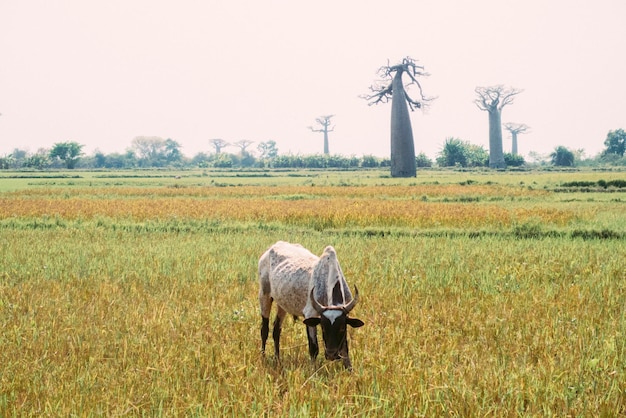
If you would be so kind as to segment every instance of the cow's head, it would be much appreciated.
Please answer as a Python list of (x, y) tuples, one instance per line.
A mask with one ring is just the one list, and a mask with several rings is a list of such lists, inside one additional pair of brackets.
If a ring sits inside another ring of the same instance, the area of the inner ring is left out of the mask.
[(353, 299), (345, 305), (337, 306), (323, 306), (314, 298), (314, 289), (311, 290), (310, 298), (312, 306), (320, 316), (319, 318), (312, 317), (304, 320), (305, 324), (313, 327), (321, 325), (325, 347), (325, 357), (329, 360), (337, 360), (342, 359), (349, 362), (348, 355), (347, 330), (347, 325), (356, 328), (363, 326), (364, 322), (358, 319), (348, 317), (349, 312), (354, 308), (358, 301), (358, 289), (355, 285), (355, 294)]

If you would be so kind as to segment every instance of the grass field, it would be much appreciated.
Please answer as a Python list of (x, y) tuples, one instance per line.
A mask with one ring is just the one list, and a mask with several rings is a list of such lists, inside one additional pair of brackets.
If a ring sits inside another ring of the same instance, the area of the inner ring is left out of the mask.
[[(0, 416), (495, 416), (626, 416), (626, 186), (626, 171), (502, 172), (429, 170), (412, 179), (392, 179), (383, 171), (195, 171), (0, 173)], [(288, 319), (282, 332), (282, 363), (260, 353), (256, 266), (261, 253), (276, 240), (299, 242), (317, 254), (330, 244), (336, 247), (348, 283), (358, 285), (362, 300), (352, 313), (367, 323), (350, 332), (353, 373), (336, 363), (309, 361), (304, 326)]]

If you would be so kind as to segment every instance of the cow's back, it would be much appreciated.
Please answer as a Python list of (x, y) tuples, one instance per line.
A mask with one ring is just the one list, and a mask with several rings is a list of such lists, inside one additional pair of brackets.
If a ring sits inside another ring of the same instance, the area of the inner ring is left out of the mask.
[(291, 315), (302, 316), (310, 290), (310, 279), (314, 268), (319, 258), (300, 245), (279, 241), (271, 247), (264, 253), (259, 262), (259, 278), (262, 292), (270, 295), (274, 302)]

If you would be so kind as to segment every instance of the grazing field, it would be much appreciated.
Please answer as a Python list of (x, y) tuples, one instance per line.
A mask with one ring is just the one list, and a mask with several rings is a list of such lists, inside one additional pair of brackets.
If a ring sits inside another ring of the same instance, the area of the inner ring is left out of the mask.
[[(242, 171), (0, 173), (0, 416), (121, 416), (617, 416), (626, 414), (626, 172), (608, 171), (531, 172), (451, 171), (421, 171), (415, 179), (391, 179), (382, 171)], [(340, 363), (309, 362), (304, 325), (289, 319), (282, 330), (281, 363), (260, 354), (260, 322), (256, 265), (262, 252), (277, 240), (297, 241), (318, 254), (329, 244), (336, 247), (348, 283), (358, 285), (362, 298), (353, 313), (367, 324), (349, 332), (353, 372), (344, 371)]]

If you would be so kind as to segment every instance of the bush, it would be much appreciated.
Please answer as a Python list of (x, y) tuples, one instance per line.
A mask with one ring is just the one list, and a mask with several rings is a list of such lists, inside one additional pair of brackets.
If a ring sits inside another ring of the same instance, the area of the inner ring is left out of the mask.
[(218, 155), (213, 162), (213, 166), (216, 168), (232, 168), (233, 164), (233, 161), (231, 157), (227, 155), (221, 154)]
[(507, 166), (519, 167), (520, 166), (525, 165), (525, 161), (523, 157), (519, 154), (505, 153), (504, 156), (505, 162)]
[(416, 166), (421, 168), (428, 167), (432, 167), (433, 163), (433, 161), (423, 152), (416, 156)]
[(446, 167), (458, 166), (463, 167), (482, 167), (488, 165), (489, 155), (487, 151), (481, 146), (475, 145), (457, 138), (447, 138), (442, 149), (437, 158), (437, 163), (439, 166)]
[(574, 166), (575, 157), (573, 152), (567, 148), (563, 146), (558, 146), (550, 155), (551, 159), (551, 163), (556, 166), (566, 167), (570, 167)]
[(366, 168), (374, 168), (379, 166), (380, 165), (379, 160), (378, 158), (372, 155), (364, 155), (362, 158), (361, 163), (361, 167)]

